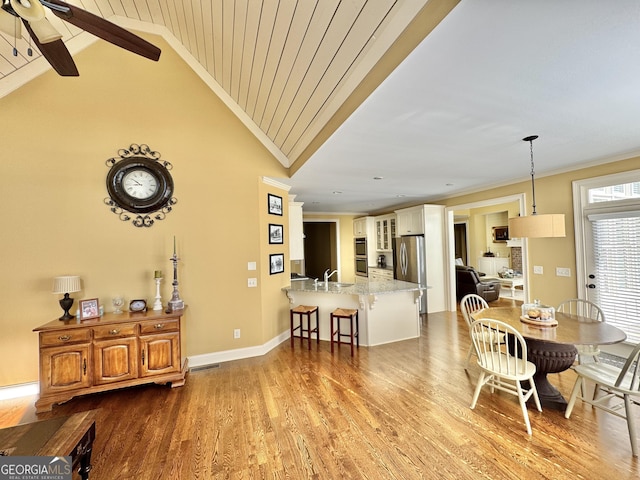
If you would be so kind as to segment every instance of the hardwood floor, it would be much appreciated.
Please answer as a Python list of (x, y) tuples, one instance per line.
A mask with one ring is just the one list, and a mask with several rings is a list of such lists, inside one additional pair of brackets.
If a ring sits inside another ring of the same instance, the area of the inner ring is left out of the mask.
[[(362, 347), (352, 359), (344, 346), (332, 357), (328, 342), (321, 342), (319, 347), (291, 349), (288, 340), (264, 356), (221, 364), (217, 367), (191, 372), (184, 387), (145, 386), (79, 398), (55, 407), (52, 412), (35, 417), (34, 397), (0, 402), (0, 427), (99, 408), (91, 478), (99, 480), (122, 479), (298, 478), (331, 479), (343, 478), (398, 479), (635, 479), (640, 477), (640, 462), (631, 455), (626, 421), (578, 403), (569, 421), (559, 411), (528, 409), (534, 434), (528, 437), (516, 397), (499, 392), (482, 391), (476, 410), (469, 410), (478, 368), (462, 369), (469, 343), (467, 329), (460, 314), (442, 312), (425, 318), (421, 338), (369, 348)], [(550, 378), (567, 398), (576, 376), (571, 370)], [(497, 303), (510, 306), (512, 300), (500, 299)]]

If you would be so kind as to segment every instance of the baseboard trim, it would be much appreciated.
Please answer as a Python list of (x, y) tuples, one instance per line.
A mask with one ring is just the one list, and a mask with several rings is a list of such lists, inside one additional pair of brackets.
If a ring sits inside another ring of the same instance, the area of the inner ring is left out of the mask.
[[(284, 341), (290, 338), (290, 332), (287, 330), (264, 344), (259, 346), (249, 347), (206, 354), (189, 356), (188, 361), (189, 368), (195, 368), (236, 360), (264, 355)], [(0, 400), (6, 400), (10, 399), (30, 396), (39, 394), (39, 382), (29, 383), (0, 387)]]
[(290, 338), (290, 333), (288, 330), (262, 345), (256, 346), (198, 355), (189, 356), (189, 365), (190, 369), (225, 362), (264, 355), (284, 341)]
[(0, 400), (6, 400), (10, 399), (30, 396), (39, 394), (39, 382), (32, 382), (30, 383), (20, 384), (16, 385), (12, 385), (4, 387), (0, 387)]

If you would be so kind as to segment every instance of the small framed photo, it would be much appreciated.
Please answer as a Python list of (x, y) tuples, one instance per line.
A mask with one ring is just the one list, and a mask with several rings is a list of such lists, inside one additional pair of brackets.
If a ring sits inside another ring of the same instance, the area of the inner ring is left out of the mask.
[(282, 197), (271, 194), (268, 194), (268, 210), (269, 214), (277, 215), (282, 216), (283, 214), (283, 210)]
[(269, 224), (269, 244), (283, 244), (283, 225), (275, 224)]
[(284, 272), (284, 254), (280, 253), (281, 254), (270, 254), (270, 274), (276, 274)]
[(509, 239), (509, 235), (508, 226), (498, 226), (496, 227), (492, 227), (493, 239), (493, 243), (506, 243)]
[(93, 299), (79, 300), (80, 319), (81, 321), (100, 317), (99, 302), (97, 297)]

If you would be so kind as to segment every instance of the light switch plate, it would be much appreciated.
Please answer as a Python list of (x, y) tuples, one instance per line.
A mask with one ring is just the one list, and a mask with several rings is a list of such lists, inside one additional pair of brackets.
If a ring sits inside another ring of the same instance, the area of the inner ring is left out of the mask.
[(541, 266), (534, 266), (533, 269), (533, 273), (536, 274), (543, 274), (543, 267)]
[(556, 267), (556, 276), (566, 277), (570, 277), (571, 275), (571, 273), (570, 268), (560, 267)]
[(256, 270), (256, 262), (248, 262), (248, 269), (249, 271), (254, 270)]

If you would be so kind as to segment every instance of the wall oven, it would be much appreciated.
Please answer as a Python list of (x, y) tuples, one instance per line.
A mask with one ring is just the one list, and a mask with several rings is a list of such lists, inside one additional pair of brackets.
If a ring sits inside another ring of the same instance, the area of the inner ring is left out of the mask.
[(366, 256), (364, 257), (355, 257), (355, 275), (360, 276), (367, 277), (368, 275), (368, 271), (367, 258)]
[(355, 268), (355, 274), (358, 276), (368, 277), (368, 269), (367, 246), (367, 238), (354, 238), (354, 246)]

